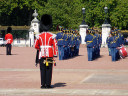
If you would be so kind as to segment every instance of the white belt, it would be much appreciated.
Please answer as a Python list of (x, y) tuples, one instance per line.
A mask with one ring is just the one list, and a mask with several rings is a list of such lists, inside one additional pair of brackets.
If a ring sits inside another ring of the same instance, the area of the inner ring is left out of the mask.
[(40, 46), (41, 52), (40, 50), (39, 59), (43, 56), (49, 56), (49, 50), (48, 49), (53, 47), (51, 46)]
[(12, 39), (7, 39), (7, 43), (10, 43), (10, 40)]
[(53, 46), (40, 46), (41, 50), (43, 48), (49, 48)]

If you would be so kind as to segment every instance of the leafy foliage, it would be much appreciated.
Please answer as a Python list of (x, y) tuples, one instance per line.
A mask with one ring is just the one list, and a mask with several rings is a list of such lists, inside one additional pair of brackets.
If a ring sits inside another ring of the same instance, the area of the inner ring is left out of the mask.
[(16, 25), (20, 26), (25, 25), (30, 25), (31, 20), (33, 19), (32, 14), (34, 11), (34, 9), (36, 9), (39, 15), (38, 17), (40, 20), (40, 16), (44, 14), (49, 14), (52, 16), (53, 20), (53, 29), (51, 30), (56, 30), (56, 27), (59, 25), (66, 27), (64, 28), (69, 28), (78, 29), (80, 24), (81, 24), (83, 19), (83, 15), (81, 10), (84, 6), (85, 8), (85, 20), (87, 24), (91, 27), (95, 26), (99, 27), (104, 23), (105, 17), (104, 7), (107, 6), (108, 8), (108, 12), (107, 14), (109, 23), (113, 26), (115, 26), (121, 29), (127, 29), (128, 23), (128, 0), (0, 0), (0, 19), (0, 25)]

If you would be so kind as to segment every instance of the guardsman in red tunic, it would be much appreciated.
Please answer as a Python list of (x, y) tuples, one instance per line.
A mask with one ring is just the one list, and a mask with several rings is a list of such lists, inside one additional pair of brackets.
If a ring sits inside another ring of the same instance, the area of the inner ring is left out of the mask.
[(40, 28), (40, 32), (41, 32), (37, 38), (35, 42), (35, 47), (38, 51), (39, 49), (39, 61), (40, 65), (41, 81), (41, 88), (52, 88), (51, 84), (52, 76), (52, 69), (54, 60), (53, 59), (54, 56), (57, 55), (56, 52), (56, 41), (55, 39), (56, 35), (48, 31), (50, 27), (51, 29), (52, 25), (52, 17), (49, 15), (46, 14), (41, 17)]
[(6, 45), (6, 55), (11, 55), (11, 51), (12, 47), (11, 45), (13, 41), (13, 35), (11, 33), (12, 29), (13, 28), (9, 27), (7, 29), (7, 34), (5, 35)]

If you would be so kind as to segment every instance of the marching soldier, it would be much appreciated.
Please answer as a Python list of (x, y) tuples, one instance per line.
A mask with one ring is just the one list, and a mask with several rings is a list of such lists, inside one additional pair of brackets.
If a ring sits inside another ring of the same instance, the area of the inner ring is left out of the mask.
[(73, 39), (74, 45), (74, 49), (73, 56), (76, 56), (76, 46), (77, 38), (76, 31), (75, 29), (73, 33), (74, 41)]
[(71, 38), (70, 45), (71, 43), (70, 52), (71, 57), (73, 57), (74, 47), (74, 41), (73, 30), (71, 30), (71, 35), (70, 33)]
[(81, 37), (77, 30), (76, 29), (77, 34), (76, 47), (76, 56), (80, 55), (79, 54), (79, 47), (81, 43)]
[(119, 39), (117, 35), (116, 36), (117, 33), (116, 32), (112, 30), (111, 35), (112, 33), (112, 37), (109, 38), (110, 45), (111, 51), (112, 61), (117, 61), (118, 60), (117, 56), (118, 50), (117, 48), (119, 44)]
[(59, 56), (59, 60), (63, 60), (64, 54), (64, 35), (62, 26), (59, 26), (60, 32), (56, 34), (58, 35), (56, 37), (58, 48)]
[(76, 46), (76, 42), (77, 38), (76, 37), (75, 30), (73, 30), (73, 56), (75, 56)]
[(99, 37), (97, 33), (97, 30), (94, 30), (94, 34), (95, 40), (94, 38), (95, 46), (94, 51), (95, 49), (94, 53), (94, 57), (97, 58), (98, 56), (98, 51), (99, 45), (98, 47), (99, 43), (98, 45), (99, 42), (98, 41)]
[(70, 34), (68, 29), (67, 31), (67, 40), (66, 38), (67, 42), (67, 58), (71, 57), (70, 56), (70, 52), (69, 54), (70, 50)]
[(52, 76), (52, 72), (53, 60), (53, 56), (55, 55), (56, 45), (55, 39), (55, 35), (50, 32), (47, 31), (52, 27), (52, 17), (49, 15), (46, 14), (41, 17), (40, 30), (41, 32), (37, 38), (35, 42), (35, 47), (38, 51), (39, 49), (39, 60), (40, 66), (41, 82), (41, 88), (52, 88), (51, 84)]
[(117, 55), (117, 59), (120, 59), (119, 51), (119, 47), (122, 47), (124, 44), (124, 36), (121, 34), (119, 29), (116, 29), (115, 32), (116, 32), (116, 36), (117, 36), (119, 40), (118, 45), (118, 49), (117, 47), (118, 50)]
[(68, 58), (72, 57), (71, 56), (71, 30), (69, 28), (68, 33)]
[(67, 59), (68, 57), (68, 53), (69, 55), (68, 50), (68, 34), (67, 36), (68, 30), (66, 28), (64, 31), (65, 35), (64, 36), (64, 59)]
[(68, 30), (68, 58), (72, 57), (71, 56), (71, 30)]
[(95, 30), (91, 30), (91, 32), (93, 36), (93, 47), (94, 45), (93, 52), (93, 59), (96, 59), (97, 57), (97, 35), (95, 34)]
[(97, 50), (98, 52), (97, 53), (99, 54), (97, 54), (99, 58), (100, 56), (100, 50), (101, 40), (100, 33), (99, 35), (98, 30), (96, 30), (96, 33), (98, 36), (97, 42), (98, 46), (97, 44), (98, 48)]
[(119, 37), (120, 45), (120, 46), (124, 45), (124, 36), (119, 32), (121, 32), (118, 28), (117, 33)]
[(12, 30), (11, 26), (10, 28), (9, 26), (7, 29), (7, 34), (5, 35), (6, 45), (6, 55), (11, 55), (11, 53), (12, 45), (11, 45), (13, 41), (13, 35), (11, 34)]
[(98, 51), (100, 57), (100, 51), (102, 40), (101, 34), (99, 34), (99, 38), (98, 42), (99, 46), (99, 53)]
[(106, 41), (107, 43), (109, 54), (110, 57), (111, 55), (111, 53), (110, 42), (109, 38), (111, 37), (111, 33), (110, 32), (109, 36), (108, 36)]
[(93, 60), (93, 56), (94, 44), (95, 46), (94, 42), (94, 38), (95, 38), (93, 34), (92, 30), (88, 29), (88, 34), (85, 38), (85, 40), (87, 47), (88, 57), (88, 61), (92, 61)]

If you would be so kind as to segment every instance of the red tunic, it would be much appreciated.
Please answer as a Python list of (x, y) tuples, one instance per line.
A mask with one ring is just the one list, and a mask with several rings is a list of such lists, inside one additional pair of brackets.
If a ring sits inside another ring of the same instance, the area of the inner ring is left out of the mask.
[(52, 56), (56, 55), (56, 44), (55, 35), (49, 32), (42, 32), (39, 36), (39, 38), (38, 36), (35, 42), (35, 48), (39, 50), (39, 60), (42, 56), (42, 58), (47, 57), (54, 57)]
[(54, 55), (57, 56), (58, 54), (58, 52), (57, 41), (58, 40), (54, 39), (55, 44), (55, 48), (56, 47), (54, 51)]
[(13, 41), (13, 35), (9, 33), (5, 35), (5, 39), (7, 44), (11, 44)]

